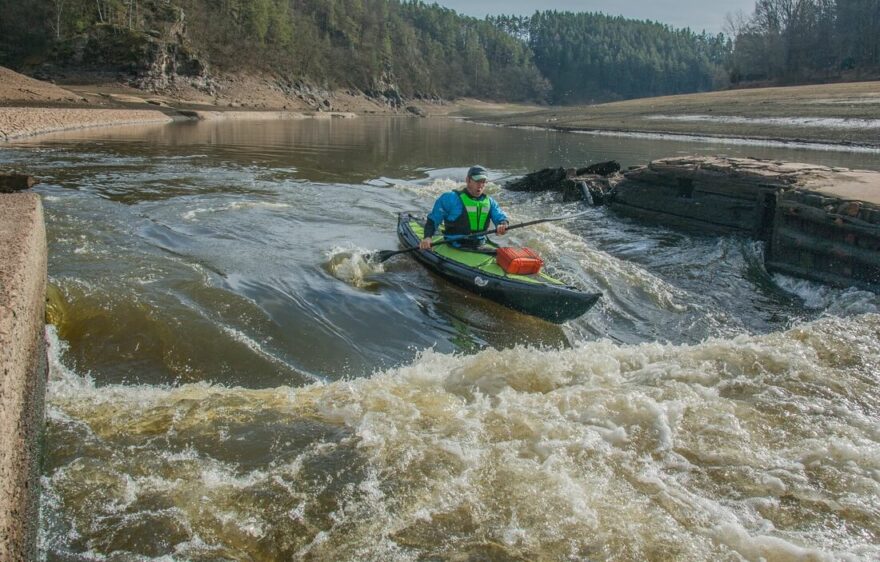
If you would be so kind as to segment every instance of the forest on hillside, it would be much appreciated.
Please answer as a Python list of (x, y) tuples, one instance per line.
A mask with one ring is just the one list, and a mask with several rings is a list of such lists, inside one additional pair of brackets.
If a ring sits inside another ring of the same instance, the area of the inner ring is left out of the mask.
[(33, 0), (24, 4), (16, 0), (0, 0), (0, 13), (4, 14), (0, 36), (0, 63), (19, 69), (40, 60), (63, 65), (85, 36), (106, 38), (109, 26), (121, 37), (132, 31), (148, 33), (167, 28), (182, 11), (187, 43), (215, 69), (266, 71), (332, 88), (356, 88), (364, 92), (392, 82), (404, 97), (475, 97), (494, 100), (571, 102), (616, 99), (712, 89), (721, 71), (723, 42), (659, 24), (593, 14), (542, 12), (531, 18), (470, 18), (443, 7), (413, 0)]
[(600, 14), (546, 11), (536, 13), (530, 17), (515, 17), (501, 16), (487, 18), (496, 26), (521, 39), (528, 47), (540, 72), (552, 84), (551, 101), (558, 103), (576, 103), (610, 99), (631, 98), (690, 92), (707, 91), (726, 84), (724, 64), (730, 54), (731, 44), (723, 35), (696, 34), (688, 29), (675, 29), (660, 23), (632, 20)]
[(728, 34), (697, 33), (654, 22), (632, 20), (600, 14), (542, 11), (528, 17), (496, 15), (481, 20), (417, 0), (28, 0), (0, 0), (0, 64), (26, 70), (49, 64), (56, 68), (75, 65), (95, 70), (132, 71), (134, 55), (96, 56), (109, 45), (143, 55), (150, 37), (180, 43), (176, 49), (194, 53), (213, 71), (248, 71), (270, 73), (291, 82), (302, 81), (330, 88), (351, 88), (366, 92), (392, 86), (403, 96), (454, 98), (464, 96), (495, 100), (579, 103), (711, 90), (739, 83), (786, 83), (880, 76), (880, 0), (757, 0), (753, 14), (729, 16)]

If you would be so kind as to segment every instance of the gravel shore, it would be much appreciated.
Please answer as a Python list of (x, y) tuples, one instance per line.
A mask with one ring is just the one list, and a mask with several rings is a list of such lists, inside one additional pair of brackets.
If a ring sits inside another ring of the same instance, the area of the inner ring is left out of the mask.
[[(255, 110), (248, 107), (232, 110), (227, 109), (181, 108), (171, 109), (166, 101), (156, 96), (113, 93), (78, 93), (51, 83), (33, 79), (0, 66), (0, 142), (40, 134), (74, 129), (120, 125), (160, 124), (183, 119), (211, 121), (218, 120), (295, 120), (313, 118), (351, 118), (357, 116), (351, 111), (328, 111), (314, 112), (305, 107), (301, 109)], [(148, 103), (164, 106), (165, 110), (153, 109)], [(119, 107), (96, 107), (95, 104), (123, 106)]]

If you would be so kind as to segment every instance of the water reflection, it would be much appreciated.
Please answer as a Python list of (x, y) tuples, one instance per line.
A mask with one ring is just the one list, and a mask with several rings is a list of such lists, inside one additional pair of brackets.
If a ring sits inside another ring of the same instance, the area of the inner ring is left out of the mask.
[(686, 154), (715, 154), (777, 159), (865, 169), (880, 169), (875, 155), (752, 145), (730, 145), (701, 142), (571, 134), (546, 130), (493, 127), (440, 118), (421, 119), (409, 117), (362, 117), (354, 119), (181, 122), (163, 126), (137, 126), (60, 132), (16, 143), (26, 145), (77, 147), (149, 158), (202, 158), (206, 167), (222, 162), (228, 166), (259, 166), (266, 181), (292, 175), (318, 182), (359, 183), (384, 178), (425, 179), (432, 170), (453, 170), (461, 174), (470, 163), (478, 162), (507, 174), (518, 174), (546, 167), (575, 166), (611, 159), (617, 160), (625, 167), (644, 164), (653, 159)]

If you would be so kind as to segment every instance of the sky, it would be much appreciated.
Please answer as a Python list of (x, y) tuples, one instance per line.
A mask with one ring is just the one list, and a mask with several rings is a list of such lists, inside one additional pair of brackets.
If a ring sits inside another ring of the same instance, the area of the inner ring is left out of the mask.
[(633, 19), (657, 21), (677, 27), (690, 27), (694, 32), (706, 31), (712, 33), (724, 32), (725, 14), (741, 11), (748, 17), (753, 11), (756, 0), (544, 0), (425, 0), (429, 4), (435, 2), (463, 14), (481, 18), (487, 15), (531, 15), (537, 10), (553, 10), (579, 12), (600, 12), (611, 15), (620, 15)]

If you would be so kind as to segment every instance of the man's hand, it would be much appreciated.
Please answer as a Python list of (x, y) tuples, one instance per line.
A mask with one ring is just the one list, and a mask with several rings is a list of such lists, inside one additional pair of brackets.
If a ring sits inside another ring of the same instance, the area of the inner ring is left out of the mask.
[(422, 239), (419, 244), (420, 249), (425, 250), (431, 250), (432, 248), (432, 239), (429, 237), (425, 237), (427, 238)]
[(499, 235), (503, 235), (507, 232), (508, 228), (508, 224), (506, 223), (501, 223), (497, 228), (497, 234)]

